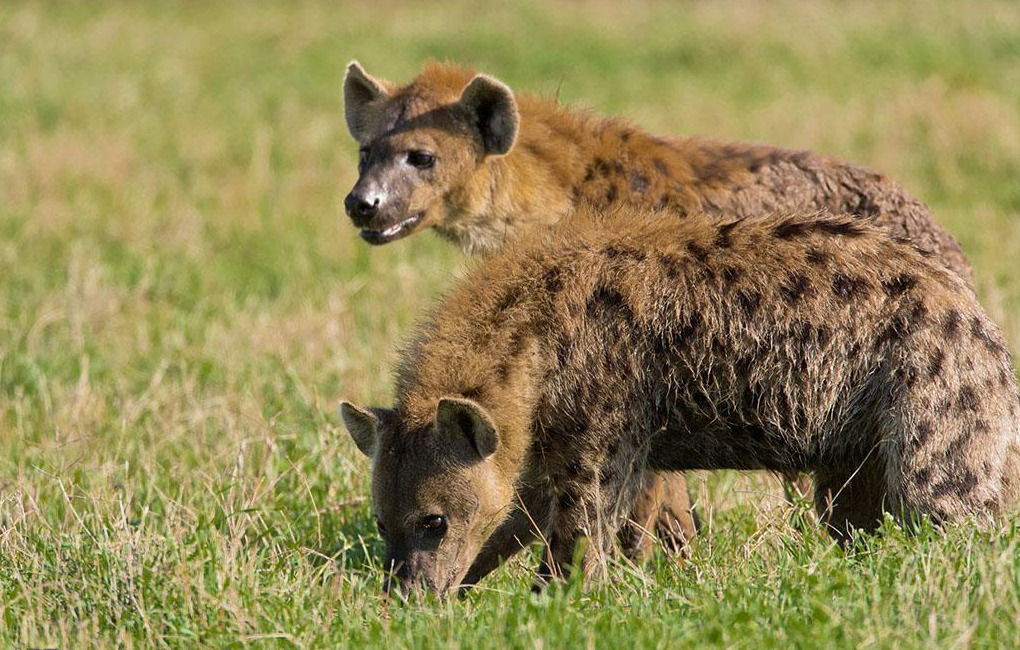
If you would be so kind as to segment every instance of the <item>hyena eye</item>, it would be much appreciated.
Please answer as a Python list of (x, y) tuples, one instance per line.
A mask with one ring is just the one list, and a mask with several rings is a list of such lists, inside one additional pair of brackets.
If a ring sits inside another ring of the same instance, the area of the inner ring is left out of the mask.
[(359, 149), (359, 156), (358, 169), (359, 173), (363, 172), (367, 163), (368, 158), (369, 154), (369, 149), (366, 147)]
[(435, 162), (435, 157), (431, 154), (421, 151), (410, 151), (407, 156), (407, 162), (414, 167), (421, 169), (427, 169), (432, 167)]
[(427, 536), (434, 537), (443, 535), (446, 531), (447, 525), (445, 518), (440, 515), (429, 515), (421, 520), (419, 527), (423, 534)]

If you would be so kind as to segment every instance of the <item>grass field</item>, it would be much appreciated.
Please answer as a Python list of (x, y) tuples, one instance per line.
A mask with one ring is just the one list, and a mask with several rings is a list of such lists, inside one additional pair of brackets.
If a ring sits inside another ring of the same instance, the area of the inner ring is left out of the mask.
[(361, 243), (338, 206), (355, 178), (356, 148), (343, 125), (340, 89), (344, 65), (356, 56), (371, 73), (404, 81), (430, 56), (469, 62), (519, 88), (626, 115), (653, 131), (760, 140), (843, 156), (899, 178), (959, 238), (976, 267), (980, 296), (1017, 354), (1020, 346), (1020, 6), (1012, 2), (656, 2), (477, 3), (444, 1), (423, 3), (0, 3), (0, 647), (248, 647), (315, 648), (804, 647), (989, 648), (1020, 644), (1020, 523), (982, 532), (965, 526), (908, 539), (893, 526), (848, 557), (811, 525), (806, 505), (783, 507), (774, 480), (731, 473), (697, 477), (707, 531), (683, 567), (660, 554), (646, 571), (620, 564), (611, 581), (586, 591), (573, 584), (532, 598), (527, 557), (511, 563), (465, 600), (380, 610), (379, 541), (367, 503), (368, 470), (334, 414), (338, 398), (386, 402), (393, 351), (415, 317), (455, 276), (464, 259), (429, 233), (376, 250)]

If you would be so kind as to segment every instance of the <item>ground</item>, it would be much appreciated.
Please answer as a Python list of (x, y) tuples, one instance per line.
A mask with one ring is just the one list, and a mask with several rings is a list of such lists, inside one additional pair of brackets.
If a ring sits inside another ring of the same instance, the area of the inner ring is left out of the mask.
[(624, 113), (649, 130), (767, 141), (839, 155), (892, 175), (929, 204), (974, 261), (980, 296), (1016, 354), (1020, 346), (1020, 9), (1010, 1), (788, 2), (483, 4), (443, 1), (424, 3), (1, 3), (0, 8), (0, 647), (676, 647), (993, 647), (1020, 638), (1020, 523), (1014, 518), (989, 531), (964, 526), (908, 539), (893, 526), (847, 555), (811, 524), (806, 504), (783, 506), (774, 480), (725, 472), (698, 477), (707, 532), (682, 568), (660, 553), (647, 572), (620, 564), (611, 581), (586, 592), (575, 585), (531, 597), (528, 558), (512, 563), (465, 600), (380, 610), (379, 540), (367, 505), (368, 469), (335, 416), (338, 399), (387, 402), (394, 349), (411, 323), (466, 263), (453, 248), (428, 233), (376, 250), (361, 242), (339, 207), (356, 174), (356, 148), (343, 123), (340, 89), (345, 63), (356, 57), (375, 75), (407, 80), (429, 55), (471, 63), (511, 84), (610, 113)]

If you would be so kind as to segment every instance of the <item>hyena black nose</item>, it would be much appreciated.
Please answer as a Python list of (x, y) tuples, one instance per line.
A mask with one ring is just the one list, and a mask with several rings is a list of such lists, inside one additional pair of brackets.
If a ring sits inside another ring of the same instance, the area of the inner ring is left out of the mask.
[(356, 225), (363, 225), (363, 221), (374, 216), (378, 211), (380, 201), (378, 196), (368, 197), (357, 194), (353, 191), (345, 197), (344, 204), (347, 214), (354, 220)]

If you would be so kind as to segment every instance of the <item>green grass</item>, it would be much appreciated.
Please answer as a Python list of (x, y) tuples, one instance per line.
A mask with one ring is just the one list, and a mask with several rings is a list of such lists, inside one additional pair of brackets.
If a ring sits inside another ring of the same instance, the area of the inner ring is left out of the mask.
[(791, 526), (808, 509), (783, 505), (773, 480), (727, 473), (698, 477), (708, 529), (683, 567), (660, 554), (646, 571), (616, 567), (611, 581), (585, 591), (575, 584), (532, 598), (526, 558), (513, 562), (466, 600), (380, 609), (379, 539), (367, 506), (368, 470), (335, 417), (338, 398), (385, 402), (394, 348), (414, 318), (456, 275), (462, 256), (430, 234), (374, 250), (359, 241), (338, 207), (355, 177), (356, 150), (343, 125), (340, 86), (345, 63), (356, 56), (371, 73), (404, 81), (430, 56), (466, 61), (519, 87), (629, 117), (654, 131), (761, 140), (847, 157), (900, 179), (959, 238), (976, 266), (980, 297), (1017, 353), (1020, 349), (1020, 12), (1013, 2), (786, 2), (489, 4), (444, 1), (425, 3), (1, 3), (0, 8), (0, 647), (747, 647), (1000, 647), (1020, 640), (1020, 530), (1015, 520), (989, 532), (963, 527), (907, 539), (893, 527), (848, 557), (811, 525)]

